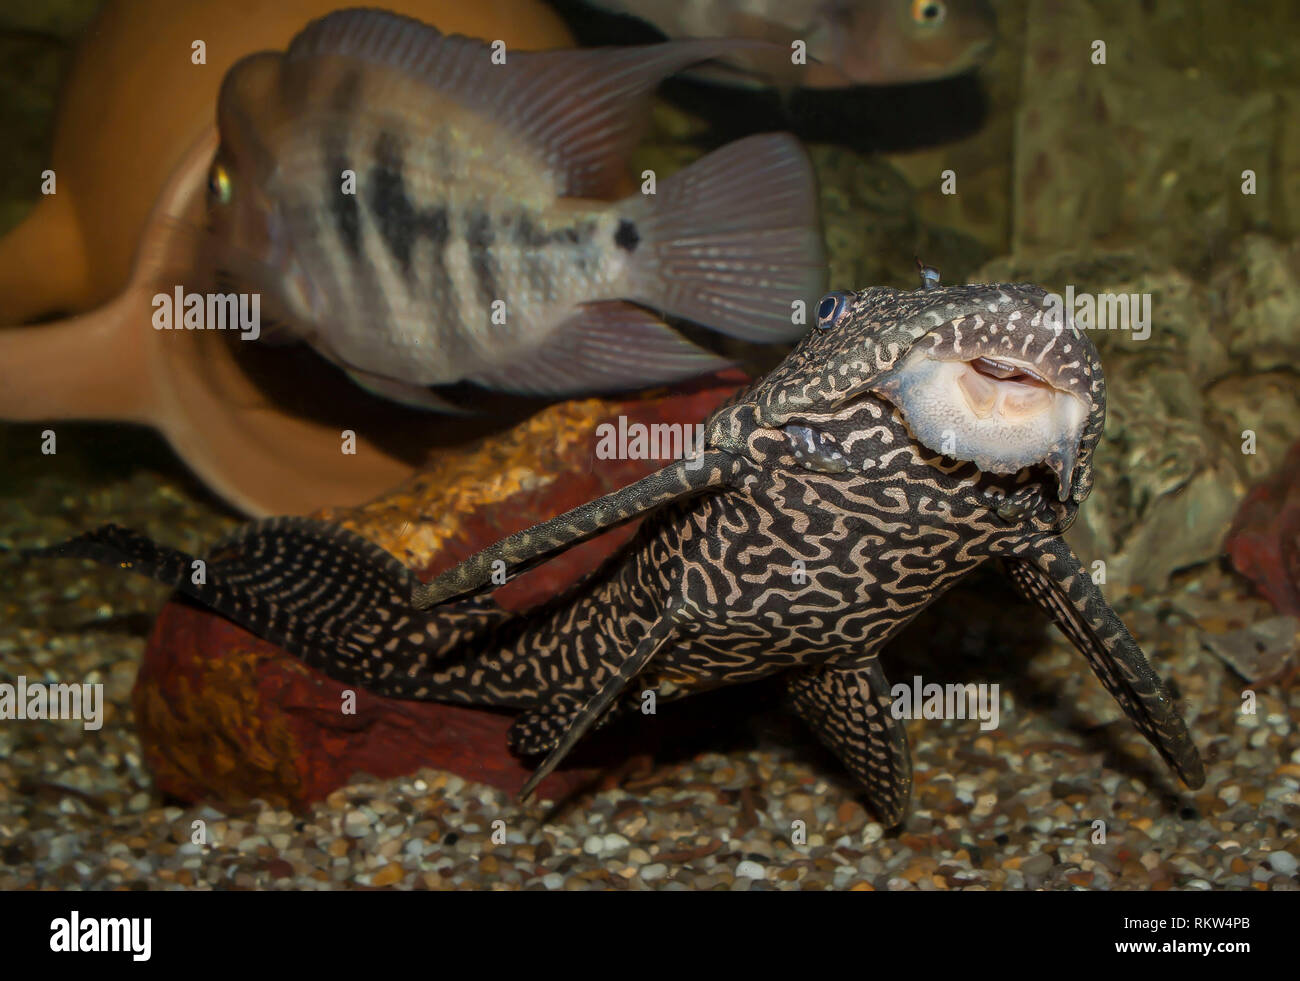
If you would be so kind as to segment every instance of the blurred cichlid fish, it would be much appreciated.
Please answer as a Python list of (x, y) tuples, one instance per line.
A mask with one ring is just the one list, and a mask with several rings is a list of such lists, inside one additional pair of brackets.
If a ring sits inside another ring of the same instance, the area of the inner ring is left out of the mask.
[[(769, 41), (781, 46), (781, 52), (739, 52), (724, 59), (729, 66), (772, 83), (825, 89), (858, 84), (885, 85), (928, 81), (956, 75), (975, 66), (994, 44), (997, 21), (988, 0), (587, 0), (594, 6), (634, 16), (653, 25), (670, 38), (736, 37)], [(807, 66), (791, 68), (790, 45), (798, 39), (806, 43)]]
[(685, 340), (652, 311), (669, 313), (753, 342), (788, 340), (807, 328), (791, 321), (793, 305), (820, 292), (825, 269), (812, 170), (800, 145), (786, 134), (739, 140), (658, 183), (657, 192), (613, 201), (627, 177), (626, 157), (639, 138), (655, 86), (671, 73), (753, 42), (692, 41), (628, 48), (528, 53), (501, 50), (384, 12), (353, 10), (330, 15), (309, 25), (284, 52), (252, 55), (234, 66), (224, 81), (217, 110), (221, 141), (209, 178), (210, 212), (216, 263), (229, 277), (261, 291), (263, 308), (374, 392), (412, 405), (451, 407), (426, 387), (465, 381), (512, 393), (550, 396), (643, 387), (710, 372), (729, 363)]

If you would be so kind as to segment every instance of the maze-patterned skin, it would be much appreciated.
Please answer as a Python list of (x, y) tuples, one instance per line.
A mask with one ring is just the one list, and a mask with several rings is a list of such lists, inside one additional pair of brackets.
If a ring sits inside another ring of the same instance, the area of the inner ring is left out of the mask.
[[(189, 558), (119, 529), (103, 529), (53, 551), (128, 563), (175, 585), (339, 679), (386, 695), (521, 709), (510, 739), (521, 754), (548, 754), (524, 792), (528, 794), (592, 725), (639, 705), (647, 689), (663, 700), (784, 672), (796, 710), (864, 787), (881, 818), (892, 825), (906, 816), (912, 772), (903, 723), (895, 718), (877, 653), (907, 622), (967, 573), (988, 560), (999, 561), (1023, 593), (1052, 616), (1146, 738), (1191, 788), (1205, 781), (1201, 760), (1166, 689), (1061, 536), (1092, 486), (1091, 457), (1104, 425), (1105, 389), (1095, 348), (1072, 324), (1053, 321), (1042, 289), (1006, 284), (845, 293), (777, 369), (709, 418), (704, 454), (506, 539), (423, 586), (387, 554), (341, 529), (295, 518), (253, 523), (218, 546), (208, 558), (205, 584), (191, 583)], [(1002, 357), (1028, 364), (1055, 390), (1076, 394), (1089, 409), (1080, 436), (1054, 449), (1052, 461), (1001, 474), (996, 460), (981, 468), (958, 442), (933, 451), (909, 430), (894, 371), (917, 344), (943, 362)], [(494, 570), (516, 575), (571, 544), (646, 514), (634, 541), (588, 579), (540, 608), (513, 616), (494, 607), (488, 594)]]

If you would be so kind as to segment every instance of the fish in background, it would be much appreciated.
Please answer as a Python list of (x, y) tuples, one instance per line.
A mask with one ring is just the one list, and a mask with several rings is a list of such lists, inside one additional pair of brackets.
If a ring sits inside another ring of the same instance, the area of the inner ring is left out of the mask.
[(738, 141), (657, 182), (656, 192), (613, 200), (627, 182), (627, 156), (643, 130), (653, 90), (665, 76), (713, 57), (756, 46), (746, 41), (681, 41), (640, 47), (506, 54), (503, 65), (488, 45), (378, 10), (334, 13), (308, 26), (283, 53), (254, 54), (234, 66), (223, 83), (217, 109), (221, 142), (208, 180), (212, 260), (228, 279), (258, 290), (281, 335), (305, 340), (366, 388), (390, 399), (437, 410), (453, 406), (428, 387), (466, 381), (508, 393), (549, 396), (639, 388), (711, 372), (731, 363), (691, 343), (664, 323), (660, 311), (747, 341), (791, 340), (807, 328), (792, 317), (795, 302), (817, 296), (826, 275), (813, 174), (804, 150), (789, 134), (766, 134)]
[[(713, 68), (693, 73), (715, 80), (744, 84), (759, 82), (789, 87), (832, 88), (855, 85), (890, 85), (943, 79), (971, 69), (988, 53), (996, 37), (996, 18), (988, 0), (587, 0), (592, 6), (636, 17), (653, 25), (670, 38), (732, 37), (765, 40), (781, 46), (782, 52), (739, 52), (724, 59), (733, 70), (729, 77)], [(795, 39), (806, 42), (807, 66), (793, 66), (790, 60), (790, 46)]]
[[(488, 419), (465, 421), (375, 400), (309, 351), (272, 350), (205, 331), (155, 331), (153, 299), (194, 275), (195, 247), (201, 245), (209, 171), (218, 143), (215, 106), (223, 77), (247, 53), (284, 49), (306, 24), (338, 8), (337, 0), (106, 0), (77, 46), (59, 90), (47, 166), (57, 174), (57, 193), (40, 195), (24, 221), (0, 237), (0, 420), (126, 422), (155, 429), (198, 478), (230, 505), (248, 515), (307, 514), (326, 506), (358, 505), (397, 485), (440, 448), (459, 444), (493, 424)], [(572, 48), (575, 39), (543, 0), (385, 0), (385, 6), (453, 33), (505, 41), (513, 51)], [(346, 426), (356, 434), (356, 454), (339, 454), (339, 431)], [(196, 38), (206, 43), (206, 66), (196, 66), (185, 56)], [(0, 85), (8, 99), (18, 79), (11, 73)]]

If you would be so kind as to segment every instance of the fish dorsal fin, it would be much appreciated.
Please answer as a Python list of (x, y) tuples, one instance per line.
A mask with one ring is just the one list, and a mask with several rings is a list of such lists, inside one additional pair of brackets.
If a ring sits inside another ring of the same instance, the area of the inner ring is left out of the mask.
[(292, 42), (285, 57), (286, 83), (296, 68), (317, 57), (340, 56), (396, 70), (495, 122), (535, 147), (558, 178), (566, 196), (608, 198), (616, 194), (626, 174), (626, 158), (645, 128), (650, 96), (663, 79), (689, 66), (746, 49), (769, 47), (755, 41), (695, 40), (616, 48), (532, 52), (505, 50), (505, 64), (493, 62), (493, 48), (484, 41), (451, 35), (413, 19), (376, 10), (344, 10), (310, 23)]

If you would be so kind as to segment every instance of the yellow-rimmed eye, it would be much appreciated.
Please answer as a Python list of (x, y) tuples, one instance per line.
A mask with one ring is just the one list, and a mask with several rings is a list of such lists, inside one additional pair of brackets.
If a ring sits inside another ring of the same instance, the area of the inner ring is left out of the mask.
[(231, 177), (225, 166), (219, 162), (215, 162), (210, 169), (208, 180), (208, 193), (210, 202), (217, 205), (227, 205), (231, 199), (233, 188)]
[(934, 28), (943, 23), (946, 17), (947, 5), (941, 0), (913, 0), (912, 7), (912, 18), (916, 24)]

